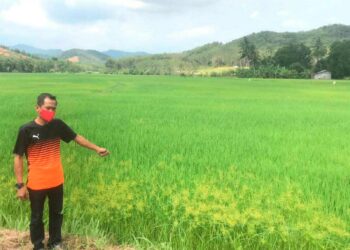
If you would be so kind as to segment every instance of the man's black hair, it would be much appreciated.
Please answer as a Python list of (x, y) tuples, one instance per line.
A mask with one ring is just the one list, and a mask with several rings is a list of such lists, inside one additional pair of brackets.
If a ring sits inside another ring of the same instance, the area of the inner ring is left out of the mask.
[(39, 107), (43, 105), (44, 103), (45, 98), (50, 98), (48, 99), (55, 100), (56, 102), (56, 106), (57, 104), (56, 96), (51, 95), (53, 94), (47, 93), (41, 93), (37, 98), (37, 104)]

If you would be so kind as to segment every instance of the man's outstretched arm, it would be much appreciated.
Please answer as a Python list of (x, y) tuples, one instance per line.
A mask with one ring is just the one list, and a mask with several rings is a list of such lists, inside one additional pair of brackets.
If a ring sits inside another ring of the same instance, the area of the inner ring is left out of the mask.
[(109, 153), (110, 152), (106, 149), (98, 146), (87, 140), (87, 139), (80, 135), (77, 135), (74, 140), (77, 143), (82, 146), (91, 150), (93, 150), (97, 152), (100, 156), (107, 156)]

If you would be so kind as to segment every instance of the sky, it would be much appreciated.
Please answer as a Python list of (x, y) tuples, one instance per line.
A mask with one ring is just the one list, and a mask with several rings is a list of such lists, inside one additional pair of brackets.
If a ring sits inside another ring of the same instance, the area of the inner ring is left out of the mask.
[(151, 53), (178, 52), (191, 49), (215, 41), (225, 43), (249, 34), (266, 30), (279, 32), (288, 31), (304, 31), (335, 23), (350, 25), (350, 16), (347, 12), (350, 8), (350, 1), (344, 0), (297, 0), (291, 1), (263, 0), (120, 0), (0, 0), (0, 44), (8, 46), (19, 44), (25, 44), (45, 49), (69, 49), (74, 48), (104, 50), (112, 49), (128, 51), (143, 51)]

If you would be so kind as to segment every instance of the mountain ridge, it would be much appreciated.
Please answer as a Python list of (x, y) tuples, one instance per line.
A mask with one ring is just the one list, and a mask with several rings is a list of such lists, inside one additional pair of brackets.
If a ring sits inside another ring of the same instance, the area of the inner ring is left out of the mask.
[(22, 51), (30, 54), (44, 58), (57, 57), (65, 57), (65, 55), (71, 53), (75, 50), (79, 50), (79, 53), (82, 54), (84, 50), (87, 53), (91, 52), (96, 55), (100, 58), (104, 56), (98, 55), (96, 52), (106, 55), (112, 58), (123, 58), (127, 57), (136, 56), (150, 55), (150, 54), (146, 52), (140, 51), (131, 52), (127, 51), (111, 49), (103, 51), (96, 50), (90, 49), (85, 49), (75, 48), (66, 50), (58, 49), (44, 49), (25, 44), (17, 44), (13, 46), (9, 46), (10, 49)]
[[(57, 59), (67, 60), (72, 62), (86, 65), (90, 65), (89, 70), (97, 69), (100, 70), (104, 68), (106, 63), (109, 59), (113, 59), (116, 63), (119, 72), (130, 73), (135, 73), (139, 72), (157, 74), (176, 73), (181, 72), (185, 69), (190, 71), (205, 67), (232, 66), (239, 65), (240, 55), (240, 43), (244, 37), (241, 37), (225, 43), (215, 41), (186, 51), (175, 53), (149, 54), (145, 52), (128, 52), (117, 50), (111, 50), (99, 51), (95, 50), (73, 49), (64, 51), (56, 50), (47, 50), (53, 53), (60, 53)], [(334, 41), (346, 40), (350, 40), (350, 26), (342, 24), (333, 24), (306, 31), (290, 32), (261, 31), (256, 33), (252, 33), (246, 36), (256, 47), (261, 57), (273, 55), (275, 51), (281, 47), (291, 43), (303, 43), (311, 48), (319, 37), (328, 48)], [(44, 53), (46, 51), (30, 46), (26, 48), (38, 52)], [(20, 45), (15, 48), (20, 51)]]
[[(196, 48), (178, 53), (170, 53), (156, 54), (149, 56), (145, 56), (138, 58), (128, 58), (116, 60), (119, 72), (130, 73), (130, 67), (133, 73), (176, 74), (186, 71), (194, 71), (205, 67), (236, 66), (240, 65), (240, 43), (244, 37), (241, 37), (226, 43), (218, 42), (213, 42), (205, 44)], [(291, 43), (303, 43), (311, 48), (319, 37), (328, 48), (333, 42), (343, 40), (350, 40), (350, 26), (341, 24), (331, 24), (307, 31), (293, 32), (285, 32), (263, 31), (247, 35), (248, 40), (256, 46), (258, 52), (261, 57), (271, 56), (280, 48)]]

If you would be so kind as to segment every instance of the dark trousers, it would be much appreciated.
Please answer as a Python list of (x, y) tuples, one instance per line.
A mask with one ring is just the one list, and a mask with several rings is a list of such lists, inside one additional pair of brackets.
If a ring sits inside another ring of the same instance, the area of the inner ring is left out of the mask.
[(32, 190), (28, 188), (30, 201), (31, 210), (30, 233), (31, 241), (34, 245), (34, 249), (39, 249), (44, 247), (43, 241), (45, 236), (44, 235), (43, 212), (46, 195), (48, 197), (49, 205), (49, 239), (48, 243), (49, 247), (54, 245), (60, 243), (62, 239), (61, 234), (61, 230), (63, 218), (63, 184), (56, 187), (47, 189), (39, 190)]

